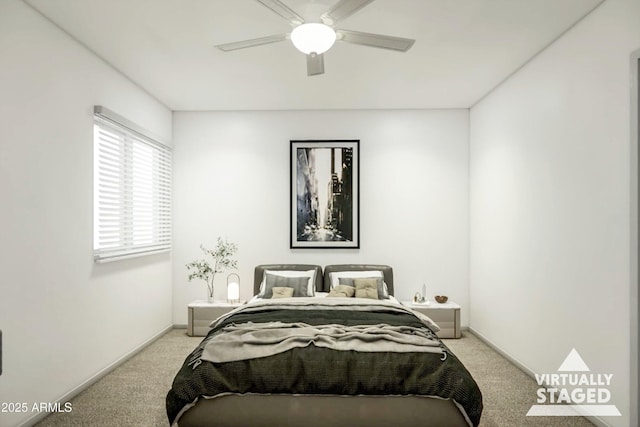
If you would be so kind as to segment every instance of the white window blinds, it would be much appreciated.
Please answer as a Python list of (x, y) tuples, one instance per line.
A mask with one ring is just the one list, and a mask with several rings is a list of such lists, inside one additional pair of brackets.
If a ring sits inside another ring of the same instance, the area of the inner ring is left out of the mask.
[(171, 162), (171, 152), (169, 148), (144, 135), (132, 124), (101, 107), (96, 107), (94, 118), (94, 238), (93, 251), (95, 261), (104, 261), (171, 250)]

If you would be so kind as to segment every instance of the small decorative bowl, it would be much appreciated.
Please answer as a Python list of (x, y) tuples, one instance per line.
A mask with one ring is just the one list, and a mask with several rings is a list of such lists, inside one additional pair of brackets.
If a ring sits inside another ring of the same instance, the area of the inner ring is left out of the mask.
[(448, 297), (446, 296), (441, 295), (437, 295), (433, 298), (435, 298), (436, 302), (441, 303), (446, 303), (448, 301)]

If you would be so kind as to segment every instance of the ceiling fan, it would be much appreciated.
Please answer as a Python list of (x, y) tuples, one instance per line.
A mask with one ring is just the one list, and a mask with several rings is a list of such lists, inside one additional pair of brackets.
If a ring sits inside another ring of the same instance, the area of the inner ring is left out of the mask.
[(336, 24), (374, 1), (375, 0), (341, 0), (319, 17), (319, 22), (305, 22), (305, 19), (291, 9), (280, 0), (255, 0), (260, 3), (288, 21), (293, 26), (293, 30), (289, 33), (275, 35), (235, 42), (215, 46), (225, 52), (283, 41), (290, 38), (296, 48), (307, 55), (307, 72), (308, 76), (324, 74), (324, 53), (333, 45), (336, 40), (361, 45), (405, 52), (413, 46), (415, 40), (405, 38), (340, 29), (335, 29)]

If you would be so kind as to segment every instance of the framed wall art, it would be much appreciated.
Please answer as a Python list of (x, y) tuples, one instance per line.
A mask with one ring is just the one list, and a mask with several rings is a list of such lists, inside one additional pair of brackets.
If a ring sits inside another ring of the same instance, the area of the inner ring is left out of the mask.
[(360, 248), (359, 223), (359, 140), (292, 140), (290, 148), (290, 248)]

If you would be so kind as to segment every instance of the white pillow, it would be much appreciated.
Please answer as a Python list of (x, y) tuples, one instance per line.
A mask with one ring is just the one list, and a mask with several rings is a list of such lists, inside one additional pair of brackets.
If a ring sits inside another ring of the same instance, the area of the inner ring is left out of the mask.
[(331, 272), (330, 277), (331, 289), (339, 285), (339, 277), (358, 278), (381, 277), (383, 276), (382, 271), (378, 270), (372, 271), (347, 271)]
[(315, 296), (315, 270), (302, 271), (288, 270), (265, 270), (262, 281), (260, 286), (260, 290), (259, 295), (263, 295), (265, 286), (265, 276), (267, 273), (280, 276), (287, 277), (309, 277), (309, 280), (307, 288), (307, 296)]

